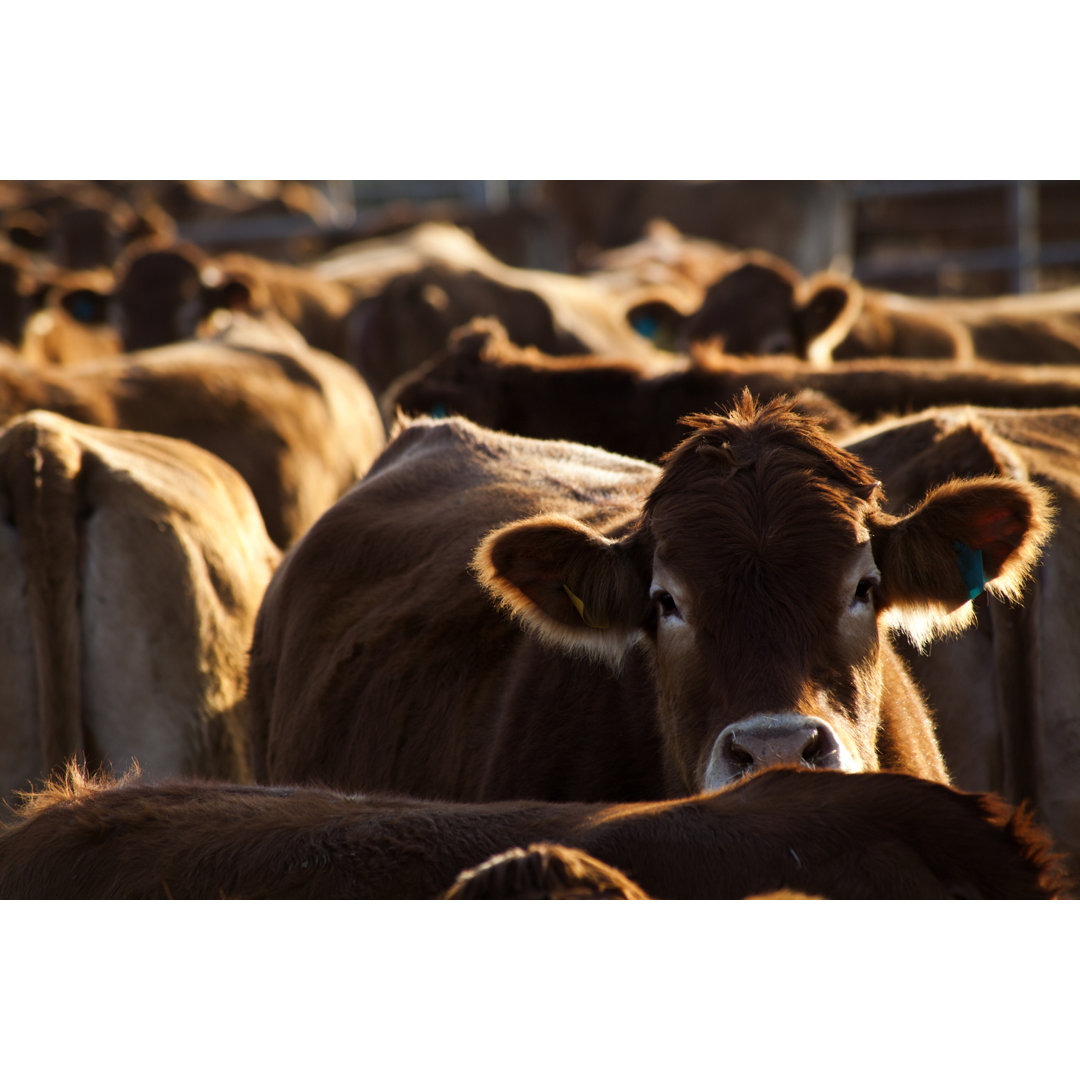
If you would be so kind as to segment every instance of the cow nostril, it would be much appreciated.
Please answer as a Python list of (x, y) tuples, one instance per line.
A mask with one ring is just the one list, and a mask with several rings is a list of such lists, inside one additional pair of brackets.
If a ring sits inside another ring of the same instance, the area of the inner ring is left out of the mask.
[(733, 743), (729, 750), (729, 755), (732, 763), (742, 770), (747, 770), (753, 767), (755, 760), (753, 754)]
[(801, 753), (802, 760), (811, 766), (813, 766), (820, 755), (821, 747), (820, 733), (818, 729), (814, 729), (810, 733), (808, 740)]

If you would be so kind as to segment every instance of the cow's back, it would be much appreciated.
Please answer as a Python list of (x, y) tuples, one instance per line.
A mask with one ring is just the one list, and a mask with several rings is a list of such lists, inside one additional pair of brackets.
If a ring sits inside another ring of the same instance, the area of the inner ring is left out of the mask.
[[(255, 629), (249, 691), (255, 718), (256, 776), (269, 781), (316, 780), (355, 789), (389, 789), (441, 797), (469, 798), (484, 788), (477, 764), (490, 758), (504, 696), (523, 673), (522, 654), (537, 648), (493, 603), (469, 570), (478, 541), (497, 526), (541, 512), (565, 513), (610, 533), (637, 516), (642, 495), (658, 473), (651, 465), (573, 444), (524, 439), (488, 431), (463, 420), (423, 421), (405, 427), (362, 480), (319, 520), (287, 557), (267, 592)], [(609, 677), (593, 665), (585, 665), (595, 679)]]

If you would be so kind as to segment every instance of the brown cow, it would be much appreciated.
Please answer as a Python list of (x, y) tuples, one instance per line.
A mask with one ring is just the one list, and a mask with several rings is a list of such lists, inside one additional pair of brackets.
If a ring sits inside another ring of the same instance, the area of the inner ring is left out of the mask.
[(895, 767), (937, 780), (946, 776), (926, 708), (884, 631), (897, 626), (921, 641), (970, 621), (969, 592), (954, 545), (981, 552), (988, 590), (1015, 596), (1047, 532), (1044, 494), (1026, 482), (986, 480), (943, 485), (904, 519), (884, 515), (873, 473), (780, 400), (758, 410), (746, 394), (731, 415), (689, 417), (692, 432), (666, 460), (663, 469), (580, 445), (515, 438), (459, 421), (418, 421), (401, 432), (365, 478), (324, 515), (286, 559), (268, 591), (257, 622), (250, 672), (257, 779), (456, 798), (632, 799), (678, 795), (714, 788), (767, 761), (792, 761), (856, 771)]
[(297, 333), (287, 326), (239, 318), (210, 340), (189, 342), (64, 369), (30, 369), (23, 365), (0, 363), (0, 423), (32, 408), (45, 408), (83, 422), (186, 438), (223, 458), (245, 478), (255, 495), (271, 538), (283, 549), (288, 546), (365, 471), (385, 442), (385, 431), (372, 396), (357, 374), (341, 360), (309, 349)]
[(41, 285), (41, 307), (27, 319), (21, 336), (20, 355), (24, 361), (36, 366), (69, 366), (100, 358), (118, 355), (122, 350), (120, 336), (112, 325), (110, 308), (113, 280), (110, 271), (99, 270), (54, 274), (51, 281)]
[[(727, 354), (762, 356), (776, 354), (797, 355), (823, 368), (833, 360), (866, 357), (908, 357), (926, 359), (969, 359), (974, 355), (970, 337), (956, 320), (924, 306), (906, 310), (902, 305), (906, 298), (864, 289), (856, 282), (828, 272), (804, 280), (788, 263), (764, 252), (750, 251), (707, 291), (702, 306), (683, 323), (677, 339), (682, 346), (712, 341)], [(900, 302), (893, 308), (887, 307), (890, 298)]]
[(273, 312), (294, 326), (311, 346), (341, 358), (345, 356), (345, 318), (355, 299), (355, 291), (344, 283), (327, 280), (310, 269), (266, 261), (240, 252), (211, 257), (191, 245), (150, 243), (130, 247), (117, 267), (116, 314), (125, 349), (132, 351), (155, 347), (193, 337), (199, 324), (217, 309), (240, 311), (258, 316)]
[(890, 513), (905, 514), (932, 488), (949, 478), (989, 475), (1031, 480), (1052, 493), (1058, 524), (1026, 593), (1023, 609), (980, 596), (976, 603), (977, 625), (960, 637), (935, 643), (926, 655), (912, 654), (908, 660), (934, 711), (945, 760), (956, 781), (969, 789), (995, 790), (1014, 803), (1027, 800), (1059, 842), (1080, 857), (1080, 631), (1076, 624), (1080, 589), (1080, 409), (1034, 410), (993, 410), (960, 407), (941, 408), (882, 424), (845, 443), (882, 478)]
[(0, 790), (9, 793), (61, 767), (70, 758), (122, 771), (137, 759), (151, 777), (200, 776), (242, 780), (250, 777), (250, 742), (244, 691), (246, 658), (258, 605), (280, 555), (268, 537), (250, 490), (238, 474), (214, 455), (180, 440), (86, 426), (48, 412), (31, 411), (0, 433), (0, 509), (5, 523), (0, 550)]
[(635, 880), (652, 897), (664, 899), (732, 899), (784, 889), (839, 899), (1055, 898), (1066, 895), (1070, 884), (1046, 837), (1023, 812), (1013, 812), (995, 796), (968, 794), (901, 774), (850, 775), (774, 769), (719, 793), (669, 802), (607, 805), (522, 802), (468, 805), (346, 795), (315, 789), (273, 789), (192, 783), (101, 785), (74, 776), (32, 798), (21, 822), (0, 831), (0, 898), (123, 898), (436, 899), (445, 893), (461, 870), (496, 850), (542, 842), (577, 847)]
[(851, 278), (826, 272), (803, 279), (784, 261), (754, 252), (745, 254), (744, 262), (711, 287), (698, 311), (685, 320), (678, 341), (684, 345), (716, 339), (726, 353), (744, 355), (795, 354), (822, 368), (834, 361), (878, 357), (970, 360), (974, 357), (1011, 363), (1080, 365), (1080, 287), (1046, 294), (965, 300), (916, 298), (864, 287)]
[(1029, 367), (976, 361), (960, 367), (931, 361), (899, 360), (851, 361), (820, 372), (792, 358), (740, 359), (699, 347), (692, 359), (655, 364), (590, 356), (555, 358), (511, 344), (496, 321), (478, 319), (452, 337), (445, 349), (417, 371), (398, 380), (382, 397), (384, 414), (390, 418), (398, 407), (408, 414), (462, 415), (488, 427), (536, 438), (560, 438), (589, 443), (632, 456), (656, 460), (677, 441), (680, 417), (689, 413), (729, 407), (746, 385), (756, 396), (799, 395), (807, 414), (823, 416), (832, 432), (849, 431), (853, 418), (868, 423), (887, 413), (906, 413), (944, 404), (1038, 407), (1080, 404), (1080, 367)]
[[(635, 357), (643, 361), (661, 361), (667, 357), (632, 327), (638, 313), (657, 303), (681, 305), (679, 289), (663, 284), (632, 286), (552, 272), (511, 267), (501, 263), (460, 230), (444, 226), (425, 226), (408, 235), (416, 245), (417, 268), (387, 281), (377, 294), (361, 301), (350, 316), (348, 357), (378, 394), (394, 379), (424, 362), (443, 346), (452, 330), (475, 316), (495, 316), (505, 325), (511, 338), (520, 344), (537, 346), (553, 354), (592, 353)], [(320, 272), (347, 280), (359, 265), (345, 257), (320, 263)]]
[(556, 844), (534, 843), (526, 848), (513, 848), (461, 873), (443, 898), (454, 900), (588, 900), (607, 899), (640, 900), (649, 898), (643, 890), (619, 871), (582, 851)]
[(663, 294), (645, 296), (628, 311), (628, 318), (635, 329), (662, 349), (676, 349), (685, 320), (702, 306), (708, 286), (732, 269), (740, 257), (736, 250), (714, 241), (684, 235), (666, 221), (654, 220), (649, 223), (642, 239), (627, 246), (602, 252), (588, 259), (585, 268), (590, 278), (627, 293), (663, 287)]

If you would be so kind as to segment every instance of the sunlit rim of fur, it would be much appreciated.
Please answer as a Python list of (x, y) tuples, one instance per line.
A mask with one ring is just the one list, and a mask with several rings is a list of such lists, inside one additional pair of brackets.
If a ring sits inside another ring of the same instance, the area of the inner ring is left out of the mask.
[(49, 778), (40, 789), (32, 788), (16, 793), (17, 804), (13, 808), (17, 816), (21, 818), (34, 816), (54, 805), (75, 801), (92, 794), (138, 782), (141, 777), (141, 769), (136, 761), (118, 779), (108, 768), (101, 768), (91, 773), (80, 763), (73, 759), (68, 761)]

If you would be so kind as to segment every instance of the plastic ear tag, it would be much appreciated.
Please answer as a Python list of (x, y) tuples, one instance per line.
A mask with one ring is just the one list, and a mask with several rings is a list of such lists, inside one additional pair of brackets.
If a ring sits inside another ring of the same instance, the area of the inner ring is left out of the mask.
[(963, 581), (969, 592), (969, 599), (974, 600), (983, 592), (986, 581), (984, 573), (982, 550), (972, 550), (962, 540), (954, 540), (952, 545), (956, 555), (957, 564), (961, 574)]
[(584, 623), (591, 628), (598, 629), (608, 629), (610, 624), (606, 622), (601, 623), (593, 622), (586, 616), (583, 601), (564, 583), (562, 587)]

